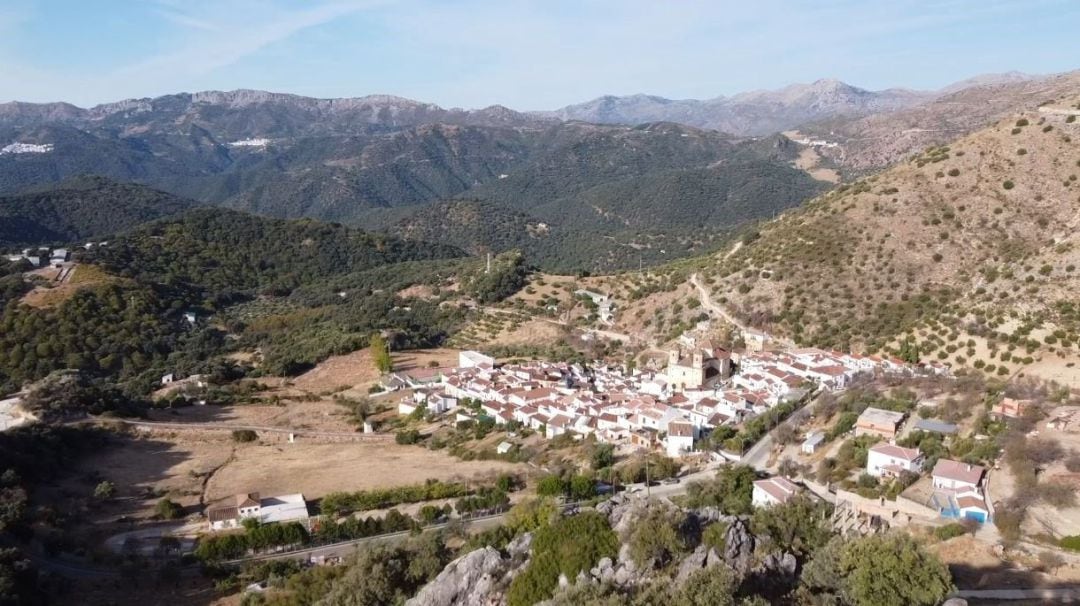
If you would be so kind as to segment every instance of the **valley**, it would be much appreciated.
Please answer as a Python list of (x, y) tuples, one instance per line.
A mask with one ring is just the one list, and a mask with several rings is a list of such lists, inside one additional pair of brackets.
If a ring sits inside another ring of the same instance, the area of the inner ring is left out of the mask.
[(244, 89), (170, 94), (81, 107), (64, 103), (0, 103), (0, 575), (0, 603), (269, 605), (638, 604), (761, 606), (937, 606), (1009, 596), (1072, 598), (1080, 582), (1080, 317), (1076, 302), (1080, 206), (1080, 71), (1046, 75), (990, 74), (934, 89), (865, 89), (831, 79), (699, 100), (612, 94), (554, 110), (452, 109), (391, 95), (325, 99)]

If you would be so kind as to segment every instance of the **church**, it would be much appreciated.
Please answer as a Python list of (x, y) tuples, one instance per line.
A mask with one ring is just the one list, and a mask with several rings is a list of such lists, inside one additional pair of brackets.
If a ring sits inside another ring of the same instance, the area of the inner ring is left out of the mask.
[(706, 342), (684, 350), (676, 349), (670, 351), (666, 375), (669, 384), (673, 390), (688, 390), (712, 388), (732, 375), (733, 369), (732, 353), (722, 348), (713, 347), (711, 343)]

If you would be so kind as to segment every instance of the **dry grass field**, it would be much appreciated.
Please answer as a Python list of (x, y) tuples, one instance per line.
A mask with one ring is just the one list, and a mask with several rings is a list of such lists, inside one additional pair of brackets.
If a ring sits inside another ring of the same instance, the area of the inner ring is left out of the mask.
[[(62, 283), (55, 283), (48, 286), (38, 286), (23, 296), (22, 302), (32, 307), (40, 308), (57, 306), (69, 299), (79, 290), (88, 286), (105, 283), (116, 279), (94, 265), (79, 264), (75, 266), (69, 277)], [(51, 281), (57, 277), (59, 270), (50, 267), (34, 271), (33, 274)]]
[(427, 480), (478, 479), (504, 472), (524, 470), (523, 465), (494, 461), (463, 462), (451, 457), (444, 452), (432, 451), (416, 446), (358, 443), (316, 444), (301, 441), (295, 444), (276, 444), (272, 445), (250, 444), (237, 447), (234, 460), (217, 472), (207, 485), (208, 499), (212, 501), (241, 492), (258, 492), (267, 495), (301, 492), (309, 499), (319, 498), (330, 492), (361, 490), (421, 483)]

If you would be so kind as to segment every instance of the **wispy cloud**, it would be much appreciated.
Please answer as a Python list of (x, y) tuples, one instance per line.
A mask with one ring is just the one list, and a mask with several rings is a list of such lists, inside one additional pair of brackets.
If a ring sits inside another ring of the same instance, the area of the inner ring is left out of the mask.
[(252, 0), (187, 0), (183, 2), (160, 0), (151, 9), (151, 13), (171, 26), (183, 30), (161, 52), (92, 74), (73, 74), (40, 68), (31, 63), (17, 60), (8, 53), (0, 53), (6, 74), (7, 86), (0, 82), (0, 97), (17, 97), (19, 92), (10, 90), (17, 85), (24, 95), (41, 98), (41, 91), (67, 91), (60, 94), (69, 99), (74, 95), (97, 100), (170, 92), (189, 85), (197, 85), (200, 77), (236, 63), (276, 43), (286, 40), (304, 30), (326, 24), (361, 11), (386, 4), (387, 0), (339, 0), (306, 2), (298, 8)]
[(1017, 69), (1039, 73), (1074, 68), (1075, 29), (1080, 23), (1080, 4), (1074, 0), (907, 0), (896, 2), (857, 0), (681, 0), (675, 3), (652, 0), (148, 0), (112, 0), (123, 8), (110, 12), (87, 11), (89, 28), (127, 24), (113, 39), (66, 48), (62, 33), (47, 41), (50, 23), (43, 18), (28, 26), (10, 6), (46, 6), (59, 0), (0, 0), (0, 98), (67, 99), (83, 103), (188, 90), (253, 86), (328, 96), (390, 92), (447, 105), (476, 106), (499, 103), (522, 109), (544, 109), (605, 94), (651, 93), (674, 97), (707, 97), (833, 76), (864, 87), (934, 87), (981, 72)]
[(167, 21), (180, 26), (207, 31), (219, 31), (220, 27), (209, 21), (195, 17), (184, 12), (172, 8), (162, 7), (155, 10), (157, 13)]
[(116, 78), (152, 77), (202, 74), (234, 63), (272, 44), (286, 39), (303, 30), (331, 22), (337, 19), (384, 3), (377, 0), (348, 0), (326, 3), (313, 3), (302, 9), (289, 10), (273, 9), (251, 10), (235, 7), (226, 12), (230, 16), (219, 25), (210, 19), (188, 15), (188, 21), (206, 24), (205, 35), (194, 37), (180, 48), (122, 67), (113, 74)]

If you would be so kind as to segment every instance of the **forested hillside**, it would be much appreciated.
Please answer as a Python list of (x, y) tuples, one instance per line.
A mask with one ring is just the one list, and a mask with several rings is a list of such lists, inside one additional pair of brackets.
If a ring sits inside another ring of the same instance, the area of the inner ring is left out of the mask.
[(197, 209), (179, 218), (150, 224), (118, 238), (89, 254), (88, 259), (114, 274), (148, 283), (157, 283), (194, 289), (204, 296), (228, 301), (260, 294), (287, 295), (298, 286), (328, 277), (406, 261), (460, 257), (463, 252), (452, 247), (403, 240), (316, 221), (269, 219), (222, 209)]
[(130, 229), (145, 222), (178, 214), (192, 208), (196, 203), (143, 186), (116, 182), (101, 177), (76, 177), (55, 186), (48, 186), (17, 195), (0, 197), (0, 246), (11, 247), (45, 244), (63, 244), (96, 239)]
[[(528, 235), (514, 229), (512, 238), (486, 239), (495, 250), (531, 249), (530, 259), (549, 268), (603, 270), (635, 265), (641, 260), (632, 248), (595, 241), (598, 235), (633, 244), (629, 231), (651, 236), (703, 226), (694, 217), (706, 218), (707, 227), (726, 229), (798, 204), (820, 191), (820, 184), (792, 166), (799, 147), (780, 136), (754, 140), (664, 122), (633, 127), (562, 122), (525, 117), (509, 111), (447, 112), (387, 98), (334, 108), (301, 97), (250, 94), (242, 95), (178, 96), (135, 102), (133, 107), (84, 110), (17, 105), (0, 108), (0, 140), (30, 145), (32, 149), (0, 155), (0, 193), (12, 193), (89, 173), (151, 186), (201, 202), (282, 218), (310, 218), (368, 227), (385, 222), (388, 212), (400, 219), (433, 203), (454, 199), (483, 199), (560, 227), (555, 237), (575, 253), (560, 255), (561, 246), (536, 247)], [(700, 250), (669, 238), (659, 249)], [(363, 115), (364, 123), (344, 118)], [(465, 230), (481, 229), (459, 223)]]
[(787, 335), (802, 343), (870, 351), (892, 350), (913, 358), (945, 360), (954, 365), (973, 364), (1005, 376), (1041, 356), (1074, 356), (1080, 339), (1080, 325), (1075, 303), (1080, 247), (1077, 237), (1080, 161), (1080, 97), (1074, 95), (1046, 102), (1037, 110), (1020, 111), (985, 129), (946, 145), (929, 147), (893, 169), (839, 188), (763, 226), (735, 253), (711, 260), (704, 271), (717, 299), (727, 302), (752, 323)]
[[(20, 268), (6, 262), (0, 269), (11, 274), (0, 278), (0, 290), (5, 302), (0, 320), (0, 393), (9, 391), (61, 369), (77, 369), (92, 377), (116, 380), (131, 393), (146, 393), (166, 371), (184, 375), (215, 370), (221, 363), (220, 356), (239, 346), (262, 352), (263, 369), (279, 374), (299, 371), (334, 353), (345, 353), (365, 346), (372, 333), (387, 330), (395, 347), (439, 344), (460, 319), (460, 311), (419, 300), (404, 306), (396, 292), (415, 283), (438, 285), (449, 279), (462, 279), (480, 268), (479, 260), (464, 258), (460, 249), (397, 239), (324, 223), (261, 218), (223, 209), (206, 208), (143, 226), (81, 254), (80, 264), (96, 265), (113, 277), (110, 281), (81, 288), (55, 306), (33, 307), (18, 302), (29, 286), (17, 273)], [(184, 315), (194, 313), (195, 324)]]

